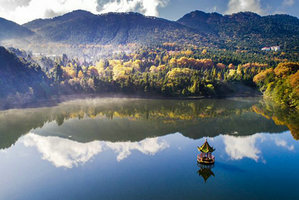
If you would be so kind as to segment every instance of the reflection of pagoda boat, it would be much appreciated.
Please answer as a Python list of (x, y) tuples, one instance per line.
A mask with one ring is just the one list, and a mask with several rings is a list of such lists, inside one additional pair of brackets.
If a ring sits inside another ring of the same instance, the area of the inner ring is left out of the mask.
[(212, 147), (211, 147), (207, 141), (207, 139), (204, 144), (200, 147), (198, 147), (198, 149), (201, 153), (201, 154), (197, 156), (197, 162), (201, 164), (207, 165), (214, 164), (215, 160), (215, 157), (211, 154), (216, 150)]
[(204, 180), (206, 184), (206, 182), (211, 176), (213, 176), (215, 177), (215, 175), (212, 170), (213, 166), (214, 165), (200, 165), (202, 164), (199, 165), (200, 169), (197, 172)]

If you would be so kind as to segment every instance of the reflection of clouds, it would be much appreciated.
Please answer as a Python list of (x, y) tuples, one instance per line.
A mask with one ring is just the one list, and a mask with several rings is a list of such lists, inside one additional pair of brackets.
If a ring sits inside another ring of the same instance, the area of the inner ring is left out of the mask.
[(120, 161), (124, 159), (130, 155), (132, 150), (137, 150), (145, 154), (152, 155), (156, 154), (158, 152), (170, 146), (164, 141), (160, 142), (159, 144), (158, 139), (159, 138), (149, 138), (139, 142), (118, 142), (114, 143), (110, 142), (106, 142), (106, 145), (113, 150), (118, 153), (117, 160)]
[(288, 145), (286, 141), (282, 139), (277, 139), (279, 138), (275, 139), (275, 143), (278, 147), (279, 146), (283, 147), (291, 151), (294, 150), (294, 145)]
[(0, 149), (0, 153), (7, 153), (7, 150), (5, 149)]
[(153, 155), (162, 150), (170, 146), (164, 141), (159, 142), (157, 138), (151, 138), (145, 139), (139, 142), (115, 142), (117, 143), (107, 142), (95, 141), (87, 143), (82, 143), (63, 138), (51, 136), (46, 137), (30, 133), (23, 137), (23, 142), (26, 147), (36, 147), (42, 155), (42, 159), (47, 160), (57, 167), (62, 167), (71, 168), (74, 166), (78, 166), (78, 164), (84, 164), (94, 156), (103, 151), (110, 149), (117, 153), (117, 160), (120, 161), (126, 158), (130, 155), (132, 150), (136, 150), (148, 155)]
[(229, 155), (231, 159), (238, 160), (245, 158), (245, 157), (250, 158), (256, 161), (259, 159), (260, 150), (256, 148), (255, 144), (258, 138), (262, 138), (262, 136), (258, 134), (257, 134), (255, 135), (254, 135), (243, 137), (230, 136), (228, 135), (223, 136), (223, 140), (225, 145), (225, 150), (228, 155)]
[(24, 137), (23, 142), (25, 146), (29, 147), (33, 147), (35, 146), (42, 155), (42, 159), (47, 160), (52, 163), (57, 167), (61, 167), (72, 168), (72, 166), (85, 163), (95, 155), (102, 151), (102, 147), (99, 141), (87, 143), (81, 143), (66, 139), (57, 137), (45, 137), (30, 133)]

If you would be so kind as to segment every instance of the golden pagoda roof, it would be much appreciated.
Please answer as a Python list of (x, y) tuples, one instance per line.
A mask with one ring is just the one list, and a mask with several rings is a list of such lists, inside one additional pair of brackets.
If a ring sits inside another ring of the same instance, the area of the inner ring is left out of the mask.
[(216, 150), (212, 147), (211, 147), (207, 141), (207, 139), (206, 139), (204, 144), (200, 147), (198, 147), (198, 150), (204, 153), (212, 152)]

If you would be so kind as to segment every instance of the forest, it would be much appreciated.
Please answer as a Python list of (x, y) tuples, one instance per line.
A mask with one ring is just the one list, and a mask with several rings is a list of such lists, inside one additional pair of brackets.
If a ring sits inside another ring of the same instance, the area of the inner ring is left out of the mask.
[[(54, 96), (84, 94), (104, 95), (115, 94), (149, 97), (178, 97), (183, 98), (194, 97), (198, 98), (209, 97), (254, 96), (259, 94), (258, 89), (267, 96), (271, 96), (274, 101), (282, 105), (298, 108), (298, 56), (296, 52), (262, 52), (232, 51), (187, 45), (183, 46), (172, 43), (165, 43), (149, 47), (144, 46), (130, 52), (119, 52), (109, 56), (92, 61), (88, 61), (76, 58), (70, 58), (65, 54), (53, 58), (40, 55), (36, 56), (31, 53), (12, 48), (8, 50), (2, 49), (5, 54), (5, 59), (12, 59), (6, 63), (16, 62), (15, 66), (23, 65), (24, 71), (38, 74), (38, 84), (34, 83), (28, 85), (29, 81), (20, 88), (20, 84), (10, 82), (9, 74), (1, 79), (1, 91), (2, 97), (16, 98), (23, 100), (30, 97), (42, 99), (48, 99)], [(22, 70), (16, 69), (10, 73), (24, 81)], [(3, 66), (1, 70), (5, 71)]]
[(284, 63), (280, 63), (275, 69), (271, 68), (264, 70), (255, 76), (253, 80), (260, 88), (263, 93), (265, 97), (269, 97), (276, 103), (285, 107), (289, 107), (299, 109), (299, 63), (289, 62)]

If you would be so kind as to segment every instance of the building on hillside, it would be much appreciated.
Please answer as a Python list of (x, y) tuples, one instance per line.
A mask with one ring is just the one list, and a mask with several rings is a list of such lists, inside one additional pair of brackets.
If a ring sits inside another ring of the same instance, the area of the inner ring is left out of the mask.
[(280, 50), (280, 46), (272, 46), (271, 49), (273, 51), (279, 51)]
[(265, 51), (270, 51), (271, 49), (271, 47), (264, 47), (260, 50)]
[(280, 50), (280, 46), (272, 46), (270, 47), (264, 47), (260, 50), (265, 51), (279, 51)]

